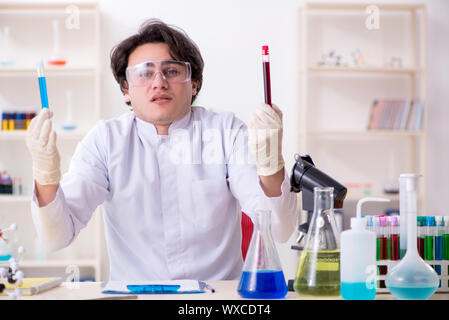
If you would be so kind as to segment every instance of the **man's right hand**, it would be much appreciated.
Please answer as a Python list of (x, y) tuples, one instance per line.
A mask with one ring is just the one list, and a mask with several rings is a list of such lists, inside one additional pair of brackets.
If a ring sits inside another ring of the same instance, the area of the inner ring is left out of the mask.
[(41, 185), (58, 185), (61, 178), (60, 165), (60, 156), (56, 144), (56, 132), (52, 130), (52, 124), (51, 120), (53, 113), (49, 110), (45, 108), (31, 121), (26, 137), (26, 144), (32, 157), (33, 165), (33, 177), (36, 182)]

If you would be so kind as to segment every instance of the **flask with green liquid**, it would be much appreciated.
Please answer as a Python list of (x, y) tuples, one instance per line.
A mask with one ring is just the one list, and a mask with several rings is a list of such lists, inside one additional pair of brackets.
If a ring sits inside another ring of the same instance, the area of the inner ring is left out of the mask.
[(294, 289), (300, 296), (325, 297), (333, 297), (340, 296), (340, 248), (338, 232), (333, 212), (333, 205), (334, 203), (332, 187), (314, 187), (314, 209), (309, 229), (306, 236), (305, 245), (300, 258), (297, 272), (294, 284)]

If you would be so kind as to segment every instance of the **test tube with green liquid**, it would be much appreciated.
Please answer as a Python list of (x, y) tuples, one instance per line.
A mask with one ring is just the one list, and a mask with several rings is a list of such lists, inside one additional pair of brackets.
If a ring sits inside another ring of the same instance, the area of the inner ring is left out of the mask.
[(436, 227), (435, 218), (436, 217), (431, 216), (427, 216), (426, 219), (426, 229), (424, 237), (424, 260), (434, 260), (434, 242), (436, 234), (435, 225)]

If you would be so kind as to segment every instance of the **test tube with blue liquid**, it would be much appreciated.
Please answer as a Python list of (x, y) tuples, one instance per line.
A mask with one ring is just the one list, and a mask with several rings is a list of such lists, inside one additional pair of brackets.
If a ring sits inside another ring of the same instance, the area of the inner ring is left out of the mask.
[(42, 60), (38, 62), (37, 67), (37, 71), (39, 86), (41, 101), (41, 105), (43, 109), (45, 108), (49, 109), (46, 83), (46, 79), (44, 73), (44, 65), (43, 60)]

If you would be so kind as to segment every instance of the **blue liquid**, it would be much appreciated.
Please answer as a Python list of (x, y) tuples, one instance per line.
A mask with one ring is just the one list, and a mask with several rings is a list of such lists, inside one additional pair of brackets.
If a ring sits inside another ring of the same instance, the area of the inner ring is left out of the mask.
[(340, 288), (340, 293), (343, 299), (348, 300), (373, 300), (376, 295), (376, 287), (375, 282), (368, 284), (372, 288), (370, 289), (367, 288), (367, 283), (363, 282), (355, 283), (348, 283), (342, 282)]
[(0, 255), (0, 261), (9, 261), (12, 256), (11, 254), (6, 254), (8, 255)]
[(238, 288), (238, 292), (242, 298), (259, 299), (277, 299), (285, 297), (288, 291), (283, 273), (282, 271), (262, 270), (254, 272), (244, 271), (243, 270)]
[(389, 291), (397, 298), (399, 299), (410, 300), (425, 300), (431, 297), (434, 292), (436, 291), (437, 287), (390, 287), (392, 286), (388, 287)]
[(442, 260), (443, 258), (443, 240), (442, 236), (436, 236), (435, 239), (435, 260)]
[(39, 77), (38, 79), (40, 92), (41, 96), (41, 100), (42, 108), (49, 108), (48, 103), (48, 98), (47, 94), (46, 81), (45, 77)]

